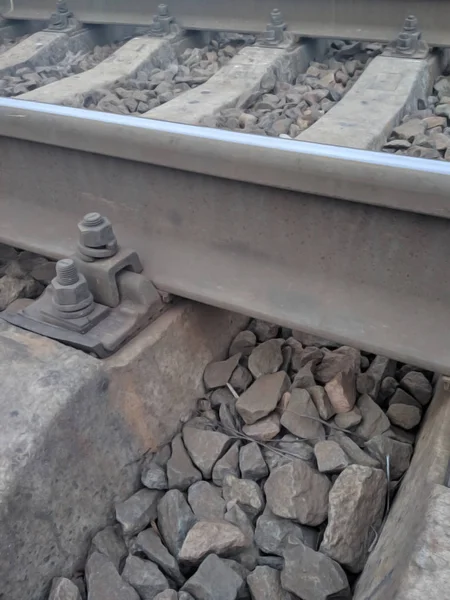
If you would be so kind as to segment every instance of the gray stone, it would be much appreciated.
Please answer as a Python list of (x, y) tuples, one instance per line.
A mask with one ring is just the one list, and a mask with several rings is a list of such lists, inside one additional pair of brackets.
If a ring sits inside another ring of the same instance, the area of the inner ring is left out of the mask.
[(214, 554), (221, 556), (229, 556), (237, 553), (248, 545), (248, 541), (244, 533), (237, 527), (231, 523), (224, 521), (219, 521), (205, 520), (197, 523), (191, 528), (186, 537), (179, 555), (179, 561), (187, 565), (195, 565), (200, 563), (207, 555)]
[(283, 358), (281, 350), (281, 344), (279, 340), (275, 339), (271, 339), (260, 344), (253, 349), (248, 359), (248, 367), (250, 371), (255, 378), (259, 378), (263, 375), (272, 374), (277, 372), (283, 363)]
[(153, 462), (161, 467), (165, 467), (171, 455), (171, 444), (166, 444), (160, 448), (151, 458), (151, 462)]
[(178, 600), (195, 600), (192, 595), (188, 593), (183, 591), (180, 591), (178, 594)]
[(155, 462), (151, 462), (147, 467), (143, 469), (141, 477), (142, 484), (149, 489), (162, 490), (168, 490), (168, 481), (166, 473), (164, 468), (159, 465)]
[(222, 404), (226, 404), (229, 407), (234, 406), (236, 401), (231, 391), (227, 388), (219, 388), (210, 393), (210, 399), (211, 405), (213, 409), (219, 409)]
[(279, 372), (274, 374), (264, 375), (256, 380), (240, 397), (236, 403), (236, 409), (247, 425), (251, 425), (274, 411), (282, 395), (288, 388), (290, 384), (290, 380), (285, 372)]
[(236, 392), (240, 394), (246, 390), (250, 386), (253, 381), (250, 371), (243, 366), (238, 365), (234, 371), (229, 381), (229, 383)]
[(379, 468), (380, 464), (379, 460), (372, 457), (363, 450), (349, 437), (343, 433), (338, 431), (333, 431), (328, 439), (331, 440), (336, 441), (345, 452), (351, 463), (374, 468)]
[(249, 356), (256, 345), (256, 335), (252, 331), (246, 330), (239, 333), (234, 339), (230, 347), (229, 351), (229, 355), (232, 356), (239, 353), (243, 356)]
[(89, 600), (140, 600), (137, 592), (128, 583), (124, 581), (108, 558), (98, 552), (94, 552), (89, 558), (86, 565), (86, 578), (89, 597)]
[(406, 444), (414, 445), (416, 436), (414, 432), (404, 430), (404, 429), (391, 425), (391, 428), (382, 435), (392, 438), (403, 443), (408, 443)]
[(318, 382), (322, 384), (326, 384), (342, 371), (352, 370), (356, 373), (359, 372), (360, 364), (360, 352), (354, 348), (346, 346), (341, 346), (341, 347), (331, 352), (327, 352), (325, 353), (321, 363), (317, 368), (315, 373), (315, 377)]
[(414, 140), (414, 137), (425, 132), (426, 124), (422, 120), (418, 119), (412, 119), (394, 128), (392, 134), (393, 136), (401, 139), (405, 139), (411, 142)]
[(411, 144), (412, 143), (407, 140), (403, 139), (394, 139), (390, 140), (384, 144), (383, 148), (389, 149), (391, 148), (397, 150), (404, 150), (408, 149), (411, 145)]
[(396, 368), (396, 362), (388, 358), (381, 356), (376, 356), (368, 369), (365, 373), (358, 375), (357, 380), (357, 391), (361, 394), (367, 394), (371, 396), (373, 400), (377, 399), (380, 389), (381, 384), (384, 378), (390, 376), (394, 376)]
[(129, 556), (126, 561), (124, 569), (122, 573), (122, 578), (136, 590), (142, 600), (153, 600), (155, 595), (169, 588), (168, 582), (166, 578), (161, 572), (157, 566), (150, 561), (141, 559), (135, 556)]
[(255, 319), (250, 323), (249, 329), (254, 332), (259, 342), (263, 342), (278, 336), (279, 326), (274, 324), (265, 322), (261, 320)]
[(160, 501), (158, 505), (158, 528), (167, 547), (172, 555), (177, 559), (185, 538), (191, 527), (196, 523), (196, 519), (183, 494), (177, 490), (169, 490)]
[(236, 413), (228, 404), (222, 403), (219, 409), (219, 418), (220, 422), (226, 433), (232, 433), (236, 430), (239, 430), (239, 424), (238, 417)]
[(155, 597), (154, 595), (154, 600), (178, 600), (179, 597), (176, 591), (172, 589), (168, 589), (158, 593)]
[(232, 439), (220, 432), (214, 431), (207, 431), (185, 426), (183, 430), (183, 438), (185, 446), (194, 464), (199, 468), (202, 473), (204, 478), (210, 479), (214, 465), (225, 453), (232, 444)]
[(267, 566), (259, 566), (247, 577), (247, 581), (250, 591), (253, 600), (288, 600), (290, 595), (281, 587), (280, 576), (279, 571)]
[(260, 449), (257, 443), (253, 442), (241, 447), (239, 458), (239, 463), (241, 474), (243, 479), (251, 479), (256, 481), (268, 475), (269, 471)]
[(243, 479), (239, 479), (231, 475), (226, 475), (223, 484), (223, 497), (227, 503), (231, 501), (235, 500), (242, 510), (252, 518), (254, 518), (261, 513), (264, 508), (264, 497), (257, 483), (251, 480)]
[(421, 403), (422, 406), (426, 406), (432, 398), (432, 386), (423, 374), (423, 373), (416, 371), (410, 371), (400, 380), (400, 386), (408, 392)]
[(284, 567), (284, 558), (279, 556), (261, 555), (257, 561), (258, 566), (268, 566), (279, 571), (281, 571)]
[(187, 581), (182, 590), (189, 593), (197, 600), (236, 600), (243, 583), (242, 577), (233, 570), (226, 562), (215, 555), (209, 555), (202, 563), (194, 575)]
[(288, 544), (288, 539), (291, 544), (299, 542), (303, 543), (315, 549), (317, 545), (318, 533), (312, 528), (294, 523), (290, 520), (281, 518), (273, 514), (267, 506), (263, 514), (257, 519), (254, 539), (257, 546), (264, 552), (268, 554), (273, 554), (278, 556), (282, 556)]
[(373, 437), (381, 434), (389, 429), (390, 425), (390, 421), (380, 407), (367, 394), (363, 394), (357, 401), (357, 406), (361, 413), (362, 417), (362, 421), (355, 429), (355, 433), (364, 440), (367, 440)]
[(144, 529), (150, 522), (156, 518), (157, 512), (157, 505), (163, 494), (158, 491), (145, 489), (141, 489), (124, 502), (120, 503), (116, 505), (116, 519), (121, 524), (124, 535), (128, 537), (135, 535)]
[(215, 463), (212, 473), (212, 479), (215, 485), (222, 486), (225, 475), (229, 474), (238, 477), (240, 476), (239, 467), (239, 454), (240, 442), (236, 441), (224, 455), (224, 456)]
[(36, 280), (47, 286), (56, 275), (56, 263), (51, 261), (46, 261), (40, 264), (36, 264), (31, 270), (30, 275)]
[(392, 438), (388, 435), (379, 435), (370, 439), (366, 444), (367, 451), (378, 460), (384, 469), (386, 468), (386, 458), (389, 454), (390, 476), (391, 481), (399, 479), (408, 468), (411, 460), (413, 449), (410, 444), (400, 442)]
[(356, 465), (352, 465), (343, 471), (336, 480), (329, 495), (329, 505), (328, 522), (320, 548), (320, 551), (338, 562), (350, 571), (356, 573), (361, 572), (367, 560), (370, 546), (374, 539), (374, 532), (378, 532), (381, 524), (386, 501), (387, 485), (386, 476), (382, 470)]
[(320, 440), (325, 438), (325, 431), (323, 426), (320, 422), (320, 418), (317, 410), (307, 390), (296, 388), (291, 391), (289, 402), (281, 418), (281, 424), (292, 433), (298, 437), (315, 441)]
[(382, 404), (392, 396), (395, 392), (399, 384), (394, 377), (386, 377), (382, 382), (380, 387), (380, 391), (377, 399), (378, 403)]
[(254, 528), (252, 523), (250, 519), (246, 513), (242, 510), (236, 500), (234, 500), (227, 503), (227, 511), (225, 515), (225, 520), (237, 526), (242, 532), (245, 536), (248, 543), (246, 544), (249, 546), (253, 543), (254, 535)]
[(69, 580), (65, 578), (55, 578), (52, 582), (52, 586), (48, 600), (81, 600), (81, 595), (79, 590), (76, 585)]
[(267, 504), (273, 513), (281, 517), (295, 520), (301, 524), (315, 526), (319, 525), (326, 519), (328, 510), (328, 494), (331, 486), (327, 477), (314, 470), (306, 463), (297, 459), (293, 459), (287, 464), (278, 467), (272, 470), (264, 486)]
[(448, 78), (446, 77), (440, 77), (434, 84), (434, 89), (440, 97), (450, 95), (450, 82)]
[(289, 453), (289, 455), (285, 457), (287, 462), (293, 458), (297, 458), (307, 462), (311, 467), (316, 467), (316, 463), (313, 449), (307, 442), (300, 440), (294, 435), (290, 434), (285, 434), (277, 444), (278, 449)]
[(259, 420), (253, 424), (243, 426), (242, 431), (244, 434), (253, 439), (262, 442), (271, 440), (277, 436), (280, 431), (280, 416), (275, 412), (274, 412), (264, 418)]
[(391, 423), (407, 430), (411, 429), (420, 423), (421, 417), (421, 409), (415, 406), (398, 403), (393, 403), (388, 409), (387, 413), (386, 413)]
[(339, 344), (333, 341), (323, 338), (302, 331), (296, 330), (292, 330), (292, 336), (297, 340), (303, 344), (303, 346), (314, 346), (319, 347), (323, 346), (327, 348), (336, 348)]
[(344, 451), (337, 442), (330, 440), (320, 441), (315, 445), (314, 450), (317, 462), (319, 472), (332, 474), (341, 472), (348, 466), (352, 463), (351, 462)]
[(325, 384), (325, 390), (332, 405), (336, 412), (337, 413), (343, 413), (351, 411), (356, 401), (356, 373), (352, 366), (340, 372), (331, 380)]
[(310, 363), (313, 369), (321, 362), (324, 352), (318, 348), (313, 346), (309, 346), (298, 352), (294, 352), (292, 363), (292, 368), (294, 371), (298, 371), (304, 366)]
[(161, 569), (163, 573), (178, 585), (183, 585), (185, 579), (180, 570), (177, 562), (166, 548), (157, 534), (153, 529), (149, 528), (137, 535), (135, 543), (136, 550), (144, 554), (149, 560), (153, 562)]
[(3, 311), (10, 304), (14, 301), (20, 298), (36, 298), (43, 290), (43, 286), (31, 277), (27, 275), (21, 279), (8, 275), (6, 275), (0, 279), (0, 311)]
[(332, 418), (336, 413), (336, 412), (329, 399), (324, 387), (316, 385), (308, 388), (307, 390), (311, 397), (321, 419), (324, 420), (328, 420)]
[(362, 420), (362, 416), (359, 409), (356, 405), (353, 409), (348, 412), (344, 413), (340, 413), (335, 416), (334, 423), (336, 426), (342, 429), (351, 429), (357, 426)]
[(224, 518), (226, 504), (220, 494), (220, 487), (219, 489), (205, 481), (200, 481), (190, 486), (188, 493), (188, 501), (197, 519), (202, 520), (219, 520)]
[(118, 530), (119, 526), (108, 526), (96, 534), (92, 540), (91, 551), (96, 551), (106, 556), (113, 564), (116, 569), (120, 571), (121, 564), (127, 555), (127, 548)]
[(207, 389), (212, 389), (221, 387), (226, 385), (239, 362), (241, 355), (238, 353), (223, 361), (210, 363), (205, 369), (203, 379), (204, 377), (204, 382)]
[(302, 544), (288, 548), (284, 555), (285, 566), (281, 574), (281, 583), (284, 589), (292, 593), (303, 600), (330, 600), (334, 598), (341, 600), (351, 600), (351, 595), (347, 578), (344, 571), (338, 563), (321, 553), (313, 550)]
[(299, 369), (299, 371), (295, 375), (291, 385), (290, 390), (297, 388), (310, 388), (315, 386), (316, 384), (312, 370), (312, 363), (308, 363)]
[(179, 434), (172, 440), (172, 451), (171, 456), (167, 463), (167, 476), (169, 488), (174, 489), (178, 489), (182, 491), (186, 490), (192, 484), (202, 479), (202, 475), (199, 470), (195, 468), (187, 451), (183, 443), (181, 434)]

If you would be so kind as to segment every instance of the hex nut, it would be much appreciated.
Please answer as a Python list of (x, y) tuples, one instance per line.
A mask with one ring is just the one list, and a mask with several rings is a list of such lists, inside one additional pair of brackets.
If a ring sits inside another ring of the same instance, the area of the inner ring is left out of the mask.
[(55, 304), (64, 305), (75, 305), (82, 301), (87, 299), (92, 296), (85, 278), (80, 272), (79, 274), (79, 278), (76, 283), (68, 285), (61, 285), (55, 277), (52, 281), (52, 285), (54, 290), (54, 298)]
[(110, 221), (104, 216), (100, 224), (93, 226), (86, 226), (82, 221), (77, 225), (80, 233), (80, 245), (90, 248), (100, 248), (117, 241)]

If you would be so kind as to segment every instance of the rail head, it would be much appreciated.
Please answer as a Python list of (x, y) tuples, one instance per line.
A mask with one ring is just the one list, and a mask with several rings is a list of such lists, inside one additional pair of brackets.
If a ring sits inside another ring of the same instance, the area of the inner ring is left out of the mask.
[(168, 122), (145, 119), (12, 99), (0, 99), (0, 136), (34, 142), (228, 179), (288, 190), (440, 217), (450, 219), (450, 163), (368, 151), (260, 136)]

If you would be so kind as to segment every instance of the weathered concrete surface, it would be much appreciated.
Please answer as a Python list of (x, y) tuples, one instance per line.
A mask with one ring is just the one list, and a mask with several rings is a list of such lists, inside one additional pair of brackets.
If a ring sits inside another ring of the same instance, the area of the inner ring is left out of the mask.
[(86, 29), (74, 36), (69, 36), (64, 33), (41, 31), (33, 34), (0, 55), (0, 76), (11, 74), (15, 69), (26, 66), (31, 67), (55, 64), (64, 58), (68, 50), (75, 51), (84, 50), (88, 50), (94, 46), (96, 42), (96, 35), (95, 30)]
[(171, 437), (194, 408), (196, 399), (202, 392), (202, 371), (209, 361), (224, 358), (229, 344), (238, 331), (245, 326), (247, 318), (198, 304), (184, 303), (168, 311), (112, 358), (101, 361), (55, 342), (15, 328), (0, 322), (0, 379), (2, 383), (0, 404), (0, 598), (7, 600), (44, 600), (53, 576), (70, 576), (85, 557), (91, 536), (113, 518), (112, 504), (127, 498), (139, 485), (140, 459), (145, 451), (155, 449)]
[[(430, 600), (440, 600), (448, 596), (448, 586), (450, 582), (449, 559), (449, 537), (441, 540), (441, 534), (449, 535), (448, 511), (442, 515), (443, 507), (448, 507), (450, 502), (435, 486), (447, 483), (450, 452), (450, 378), (441, 378), (438, 382), (435, 395), (429, 408), (418, 439), (413, 458), (375, 548), (371, 554), (355, 590), (354, 600), (415, 600), (419, 598)], [(446, 588), (434, 584), (435, 577), (441, 582), (446, 581)], [(415, 589), (424, 589), (423, 595), (415, 595)], [(433, 583), (424, 586), (425, 581)], [(447, 524), (442, 523), (444, 516)]]
[(401, 588), (395, 600), (440, 600), (449, 596), (450, 580), (450, 489), (440, 485), (435, 485), (432, 490), (430, 495), (422, 529), (416, 544), (409, 564), (402, 581)]
[(85, 97), (100, 89), (109, 89), (125, 78), (131, 77), (138, 71), (151, 64), (151, 61), (157, 59), (163, 63), (171, 60), (174, 55), (174, 50), (169, 42), (160, 38), (138, 37), (130, 40), (105, 60), (92, 69), (65, 79), (60, 80), (21, 95), (19, 99), (57, 104), (70, 104), (80, 96)]
[(141, 117), (174, 122), (196, 125), (200, 124), (206, 118), (218, 113), (224, 108), (233, 107), (245, 107), (252, 94), (267, 85), (268, 89), (272, 90), (274, 78), (278, 80), (287, 81), (308, 68), (308, 63), (325, 50), (325, 42), (310, 42), (298, 45), (294, 50), (253, 46), (244, 48), (227, 64), (205, 83), (143, 114)]
[(370, 64), (352, 88), (339, 103), (296, 139), (306, 141), (369, 150), (380, 150), (394, 127), (398, 125), (405, 114), (416, 110), (418, 98), (426, 99), (430, 94), (438, 66), (436, 56), (426, 60), (418, 60), (378, 56)]

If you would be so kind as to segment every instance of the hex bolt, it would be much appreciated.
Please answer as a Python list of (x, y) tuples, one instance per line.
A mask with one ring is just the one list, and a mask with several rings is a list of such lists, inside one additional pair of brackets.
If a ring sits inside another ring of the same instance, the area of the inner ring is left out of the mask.
[(153, 17), (153, 22), (151, 26), (151, 31), (156, 34), (158, 33), (162, 33), (164, 30), (163, 25), (159, 19), (158, 15)]
[(273, 25), (282, 25), (284, 24), (283, 17), (280, 10), (276, 8), (271, 11), (270, 16), (270, 20)]
[(82, 223), (87, 227), (94, 227), (103, 223), (105, 218), (100, 215), (100, 214), (96, 212), (86, 214), (83, 218)]
[(73, 260), (67, 258), (59, 260), (56, 264), (56, 278), (59, 284), (66, 286), (74, 284), (79, 281), (79, 276), (78, 271), (75, 264)]
[(402, 53), (404, 53), (410, 51), (412, 47), (412, 39), (410, 34), (405, 32), (398, 34), (398, 36), (396, 46), (398, 51)]
[(158, 13), (159, 16), (164, 17), (168, 17), (169, 15), (169, 9), (167, 4), (159, 4), (157, 9)]
[(409, 15), (405, 20), (403, 29), (405, 32), (409, 32), (413, 33), (417, 31), (418, 23), (418, 22), (417, 18), (413, 15)]

